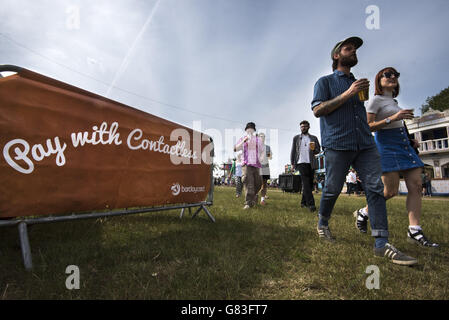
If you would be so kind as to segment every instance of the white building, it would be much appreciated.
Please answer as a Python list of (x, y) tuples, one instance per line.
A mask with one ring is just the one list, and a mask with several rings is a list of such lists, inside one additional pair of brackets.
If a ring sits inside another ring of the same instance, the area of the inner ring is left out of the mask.
[(431, 110), (419, 117), (405, 121), (410, 134), (414, 134), (415, 138), (419, 141), (419, 152), (420, 157), (426, 166), (433, 167), (433, 177), (438, 179), (441, 178), (449, 178), (449, 109), (443, 112)]
[(415, 118), (410, 120), (406, 120), (406, 124), (410, 134), (413, 134), (419, 143), (419, 156), (425, 164), (426, 170), (430, 172), (432, 177), (432, 189), (436, 194), (449, 195), (449, 109), (443, 112), (437, 111), (431, 109), (420, 117)]

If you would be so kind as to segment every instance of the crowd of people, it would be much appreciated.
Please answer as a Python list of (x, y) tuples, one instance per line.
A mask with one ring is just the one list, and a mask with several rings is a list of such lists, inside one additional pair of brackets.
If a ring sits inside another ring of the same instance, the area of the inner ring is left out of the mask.
[[(373, 252), (375, 256), (385, 257), (395, 264), (404, 265), (412, 265), (417, 263), (417, 259), (403, 253), (389, 242), (389, 235), (386, 201), (398, 194), (400, 177), (403, 177), (408, 191), (406, 203), (409, 226), (406, 233), (408, 241), (424, 247), (437, 248), (438, 244), (429, 240), (424, 234), (421, 224), (421, 194), (431, 195), (430, 177), (423, 172), (424, 164), (419, 157), (417, 150), (418, 142), (409, 135), (403, 120), (414, 118), (413, 109), (400, 108), (396, 99), (399, 94), (399, 80), (400, 74), (394, 67), (387, 67), (380, 70), (375, 77), (375, 96), (368, 100), (369, 79), (356, 79), (350, 70), (358, 63), (357, 50), (364, 44), (360, 37), (351, 37), (337, 43), (331, 51), (333, 73), (320, 77), (315, 84), (311, 106), (313, 114), (320, 119), (321, 143), (316, 136), (309, 134), (310, 124), (305, 120), (300, 123), (300, 133), (294, 137), (290, 156), (292, 168), (300, 172), (302, 183), (301, 207), (306, 208), (313, 212), (317, 210), (312, 190), (316, 189), (315, 171), (317, 164), (315, 155), (324, 149), (326, 173), (319, 206), (316, 230), (320, 239), (333, 243), (337, 240), (331, 232), (329, 225), (334, 207), (346, 181), (348, 194), (365, 194), (367, 203), (365, 207), (355, 210), (355, 226), (360, 233), (367, 233), (369, 222), (374, 242)], [(264, 136), (255, 134), (256, 126), (251, 122), (244, 127), (246, 134), (238, 140), (234, 148), (242, 171), (235, 175), (241, 174), (241, 183), (237, 188), (237, 197), (241, 195), (243, 185), (245, 189), (245, 210), (254, 207), (258, 201), (258, 194), (261, 190), (260, 204), (266, 205), (266, 182), (269, 178), (268, 160), (272, 157), (270, 148), (265, 145)]]
[(346, 194), (350, 195), (354, 193), (360, 196), (360, 195), (365, 192), (363, 190), (363, 186), (359, 176), (353, 168), (350, 168), (348, 173), (346, 176)]

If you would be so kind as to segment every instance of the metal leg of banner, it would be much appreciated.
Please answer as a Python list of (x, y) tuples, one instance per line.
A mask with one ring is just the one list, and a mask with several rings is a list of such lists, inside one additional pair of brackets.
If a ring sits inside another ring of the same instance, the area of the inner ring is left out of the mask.
[(196, 211), (192, 217), (193, 218), (195, 218), (201, 210), (204, 210), (206, 214), (207, 214), (211, 221), (215, 223), (215, 219), (209, 211), (204, 205), (201, 205)]
[(200, 211), (201, 211), (202, 207), (201, 205), (195, 212), (192, 217), (193, 218), (195, 218)]
[[(186, 208), (182, 208), (181, 210), (180, 217), (182, 219)], [(191, 207), (188, 207), (189, 213), (191, 216), (192, 214)]]
[(201, 206), (202, 208), (206, 213), (212, 221), (213, 222), (215, 223), (215, 219), (209, 211), (206, 206), (203, 205)]
[(22, 253), (23, 260), (25, 269), (29, 271), (33, 268), (31, 252), (29, 241), (27, 228), (27, 224), (25, 222), (21, 222), (18, 226), (19, 231), (19, 235)]

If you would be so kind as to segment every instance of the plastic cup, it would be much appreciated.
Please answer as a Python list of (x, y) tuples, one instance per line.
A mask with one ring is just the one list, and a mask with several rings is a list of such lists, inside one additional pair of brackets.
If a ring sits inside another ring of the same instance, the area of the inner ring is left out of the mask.
[(315, 150), (315, 142), (311, 142), (310, 141), (309, 146), (311, 150)]
[(363, 90), (362, 90), (358, 92), (358, 96), (360, 101), (367, 101), (369, 98), (369, 90), (368, 88)]

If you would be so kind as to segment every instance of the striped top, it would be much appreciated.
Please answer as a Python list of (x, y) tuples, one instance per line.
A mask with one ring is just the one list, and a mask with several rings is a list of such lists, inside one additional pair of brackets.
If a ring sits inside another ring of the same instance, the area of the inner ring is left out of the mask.
[[(353, 151), (366, 149), (374, 147), (375, 143), (367, 122), (366, 110), (363, 103), (358, 98), (358, 94), (349, 99), (337, 109), (328, 115), (320, 117), (321, 140), (323, 148), (327, 148), (335, 150), (348, 150)], [(347, 90), (356, 79), (351, 72), (349, 76), (341, 71), (335, 70), (332, 74), (322, 77), (315, 83), (312, 104), (312, 109), (321, 103), (332, 99), (340, 95)]]

